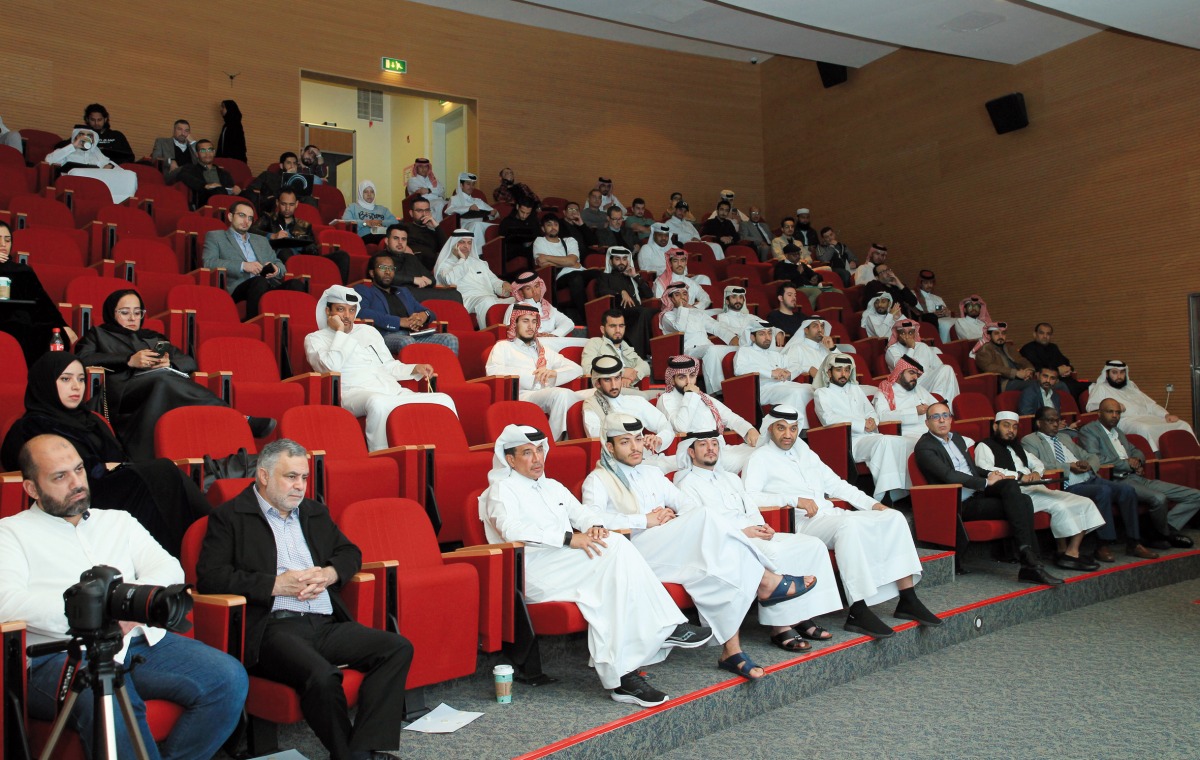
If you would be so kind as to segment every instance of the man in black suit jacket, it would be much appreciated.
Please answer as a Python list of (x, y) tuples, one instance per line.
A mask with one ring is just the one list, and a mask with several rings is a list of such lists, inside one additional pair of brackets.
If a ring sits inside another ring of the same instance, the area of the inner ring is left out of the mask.
[[(997, 472), (986, 472), (977, 466), (968, 454), (966, 442), (961, 435), (951, 431), (952, 417), (949, 406), (943, 403), (929, 405), (926, 414), (926, 423), (929, 431), (920, 438), (915, 446), (916, 464), (930, 484), (958, 484), (971, 491), (961, 500), (957, 550), (960, 554), (967, 546), (967, 537), (961, 522), (975, 520), (1007, 520), (1017, 545), (1021, 568), (1017, 578), (1022, 581), (1052, 585), (1062, 584), (1062, 580), (1045, 571), (1039, 560), (1033, 522), (1034, 509), (1031, 499), (1021, 492), (1018, 482)], [(959, 454), (956, 458), (949, 449), (950, 445)], [(959, 573), (966, 572), (959, 563)]]
[[(334, 760), (356, 760), (389, 757), (375, 750), (399, 747), (406, 678), (413, 655), (412, 645), (400, 635), (369, 628), (353, 620), (338, 591), (361, 567), (361, 551), (335, 526), (325, 505), (304, 498), (309, 469), (305, 448), (287, 438), (266, 445), (259, 456), (255, 483), (212, 513), (197, 565), (197, 586), (204, 593), (238, 594), (247, 598), (244, 663), (251, 674), (286, 684), (299, 692), (303, 715)], [(367, 673), (360, 687), (356, 722), (350, 723), (339, 664)]]

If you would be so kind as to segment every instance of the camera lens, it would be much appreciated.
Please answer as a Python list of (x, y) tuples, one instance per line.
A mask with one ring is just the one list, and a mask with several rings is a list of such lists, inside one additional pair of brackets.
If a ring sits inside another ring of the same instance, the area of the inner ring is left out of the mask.
[(109, 599), (108, 611), (111, 619), (142, 623), (175, 631), (187, 631), (191, 626), (186, 617), (193, 605), (185, 583), (167, 587), (127, 584), (113, 585)]

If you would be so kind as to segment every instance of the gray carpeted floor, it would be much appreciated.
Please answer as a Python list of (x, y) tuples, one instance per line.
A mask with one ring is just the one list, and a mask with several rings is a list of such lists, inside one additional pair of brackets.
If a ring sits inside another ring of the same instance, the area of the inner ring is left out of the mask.
[(661, 756), (665, 760), (728, 757), (751, 760), (758, 758), (1022, 758), (1200, 758), (1200, 660), (1196, 655), (1200, 629), (1200, 581), (1190, 581), (1135, 594), (1003, 630), (884, 671), (880, 671), (713, 734)]

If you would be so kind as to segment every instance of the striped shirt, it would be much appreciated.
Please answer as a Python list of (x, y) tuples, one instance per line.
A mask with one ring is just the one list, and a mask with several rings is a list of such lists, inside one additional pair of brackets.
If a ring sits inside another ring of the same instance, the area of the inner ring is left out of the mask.
[[(302, 532), (298, 517), (299, 505), (285, 516), (265, 500), (254, 485), (253, 490), (259, 506), (273, 534), (277, 555), (277, 575), (293, 570), (303, 570), (313, 567), (314, 563), (309, 548)], [(333, 610), (328, 591), (324, 590), (316, 597), (305, 602), (292, 596), (275, 596), (271, 611), (283, 610), (327, 614), (332, 614)]]

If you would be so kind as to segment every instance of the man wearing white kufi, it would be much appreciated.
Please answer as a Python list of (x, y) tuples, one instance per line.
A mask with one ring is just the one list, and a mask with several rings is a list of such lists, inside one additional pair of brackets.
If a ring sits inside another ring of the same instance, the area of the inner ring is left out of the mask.
[(541, 432), (531, 427), (508, 425), (496, 441), (488, 488), (479, 496), (478, 509), (489, 542), (524, 542), (525, 599), (531, 603), (558, 601), (575, 603), (588, 624), (588, 646), (593, 666), (604, 688), (612, 690), (613, 700), (649, 707), (667, 701), (667, 695), (648, 686), (637, 670), (665, 659), (672, 646), (699, 647), (712, 635), (710, 630), (687, 625), (686, 619), (641, 556), (624, 537), (607, 533), (604, 515), (583, 506), (564, 486), (543, 474), (550, 444)]
[[(776, 346), (776, 329), (766, 322), (760, 322), (745, 327), (742, 337), (742, 342), (734, 357), (734, 370), (736, 375), (755, 374), (758, 378), (760, 400), (764, 404), (785, 404), (804, 410), (813, 397), (813, 386), (808, 383), (800, 383), (793, 380), (801, 373)], [(801, 430), (807, 427), (806, 420), (801, 419)]]
[(848, 354), (856, 353), (854, 347), (836, 343), (832, 336), (832, 325), (826, 320), (813, 317), (804, 320), (801, 324), (801, 329), (789, 339), (782, 349), (789, 365), (796, 368), (798, 374), (808, 374), (810, 378), (815, 376), (818, 369), (828, 354), (835, 349)]
[(399, 381), (420, 378), (428, 379), (435, 370), (428, 364), (404, 364), (394, 359), (378, 330), (368, 324), (356, 324), (354, 320), (361, 298), (353, 289), (335, 284), (323, 293), (316, 307), (316, 322), (324, 327), (304, 337), (306, 360), (319, 372), (338, 372), (341, 376), (341, 406), (359, 417), (366, 416), (365, 434), (369, 449), (373, 451), (387, 448), (386, 421), (391, 411), (400, 405), (414, 403), (429, 403), (442, 405), (457, 413), (453, 399), (444, 393), (416, 393), (401, 386)]
[[(746, 489), (757, 502), (796, 507), (796, 532), (820, 538), (834, 552), (846, 597), (851, 603), (845, 629), (879, 639), (895, 633), (869, 607), (900, 595), (894, 617), (915, 620), (925, 626), (938, 626), (942, 621), (919, 601), (913, 587), (923, 572), (905, 517), (840, 479), (822, 460), (799, 439), (799, 410), (781, 405), (765, 416), (760, 431), (759, 448), (744, 467), (742, 479)], [(842, 499), (860, 511), (848, 511), (834, 506), (828, 497)]]
[(915, 446), (915, 439), (903, 436), (881, 434), (878, 429), (877, 413), (856, 381), (854, 359), (839, 352), (833, 352), (826, 358), (813, 381), (815, 412), (822, 425), (845, 423), (850, 425), (851, 450), (855, 461), (866, 463), (874, 481), (875, 497), (879, 502), (890, 496), (893, 502), (903, 497), (911, 485), (907, 469), (907, 461)]
[(1195, 436), (1191, 426), (1155, 402), (1130, 379), (1127, 365), (1121, 360), (1109, 360), (1088, 390), (1089, 395), (1086, 412), (1098, 411), (1101, 401), (1112, 397), (1123, 406), (1118, 428), (1126, 434), (1137, 434), (1145, 437), (1155, 453), (1159, 451), (1159, 437), (1169, 430), (1185, 430)]
[(121, 168), (101, 152), (97, 145), (98, 137), (93, 130), (85, 128), (77, 128), (73, 130), (70, 143), (49, 153), (44, 160), (50, 164), (62, 166), (71, 165), (67, 173), (72, 176), (82, 176), (102, 181), (109, 189), (114, 203), (121, 203), (135, 195), (137, 188), (137, 174)]
[(622, 413), (638, 419), (646, 430), (654, 432), (645, 436), (644, 443), (647, 449), (646, 462), (660, 467), (666, 472), (675, 471), (675, 459), (660, 454), (670, 448), (675, 438), (675, 432), (667, 417), (644, 397), (640, 395), (623, 395), (621, 391), (624, 385), (623, 366), (620, 360), (611, 356), (600, 356), (595, 359), (590, 369), (590, 377), (595, 391), (592, 396), (584, 401), (583, 418), (586, 435), (592, 438), (601, 438), (609, 414)]
[(878, 390), (874, 397), (874, 406), (880, 422), (901, 422), (901, 435), (917, 440), (926, 432), (925, 413), (929, 405), (937, 401), (929, 391), (919, 386), (919, 380), (924, 371), (922, 365), (910, 356), (902, 355), (896, 362), (889, 377), (879, 383)]
[(832, 638), (811, 619), (842, 608), (827, 547), (818, 539), (801, 534), (776, 532), (766, 524), (758, 507), (777, 505), (756, 502), (745, 489), (737, 475), (720, 465), (727, 449), (722, 436), (716, 430), (686, 433), (676, 453), (679, 471), (673, 480), (684, 496), (684, 515), (690, 509), (700, 508), (713, 511), (734, 523), (780, 571), (795, 575), (810, 574), (818, 578), (813, 590), (802, 597), (775, 606), (759, 608), (759, 623), (771, 627), (771, 640), (777, 646), (789, 652), (801, 652), (812, 648), (803, 638)]
[(696, 383), (699, 370), (698, 362), (691, 355), (670, 356), (665, 374), (666, 390), (657, 398), (657, 406), (665, 414), (675, 430), (716, 429), (721, 435), (730, 429), (741, 436), (746, 443), (724, 447), (721, 459), (722, 468), (734, 473), (738, 473), (752, 452), (759, 433), (750, 423), (736, 414), (719, 400), (700, 390)]
[(901, 319), (896, 322), (891, 332), (885, 353), (885, 360), (889, 368), (893, 368), (901, 357), (907, 355), (916, 360), (924, 369), (918, 383), (928, 391), (939, 395), (949, 403), (960, 393), (958, 377), (953, 368), (943, 362), (939, 356), (941, 350), (932, 347), (920, 340), (919, 331), (919, 323), (913, 320)]
[(461, 296), (465, 307), (475, 315), (480, 329), (487, 328), (486, 315), (491, 306), (501, 303), (512, 303), (516, 301), (511, 296), (511, 286), (498, 278), (481, 258), (480, 249), (472, 233), (465, 229), (457, 229), (443, 245), (435, 264), (434, 272), (437, 283), (456, 287)]
[(582, 368), (546, 346), (537, 338), (541, 321), (538, 307), (517, 303), (511, 310), (506, 340), (498, 341), (489, 354), (486, 365), (487, 375), (517, 376), (519, 380), (519, 400), (532, 402), (546, 412), (551, 430), (556, 440), (561, 439), (566, 430), (567, 411), (579, 400), (586, 398), (586, 394), (561, 387), (582, 375)]
[(890, 295), (886, 292), (881, 292), (869, 301), (866, 308), (863, 312), (860, 322), (861, 327), (868, 337), (883, 338), (890, 336), (894, 325), (901, 312), (900, 304), (894, 304)]
[[(1035, 512), (1047, 512), (1051, 519), (1051, 530), (1058, 543), (1058, 553), (1055, 559), (1056, 566), (1069, 570), (1092, 571), (1100, 568), (1098, 563), (1080, 555), (1080, 547), (1085, 534), (1103, 526), (1105, 521), (1092, 500), (1080, 495), (1058, 490), (1052, 490), (1043, 485), (1022, 485), (1021, 492), (1031, 498)], [(1041, 481), (1046, 467), (1034, 454), (1026, 451), (1018, 441), (1019, 416), (1015, 412), (1003, 411), (995, 414), (991, 437), (979, 442), (975, 449), (974, 457), (976, 465), (986, 471), (996, 471), (1023, 484)]]
[(491, 220), (499, 216), (492, 206), (472, 194), (478, 176), (469, 172), (461, 172), (458, 176), (457, 187), (445, 207), (444, 214), (459, 214), (459, 226), (473, 234), (478, 248), (482, 250), (485, 243), (485, 235), (487, 227), (492, 226)]
[(667, 267), (655, 280), (654, 287), (655, 297), (662, 298), (667, 287), (674, 283), (685, 283), (688, 288), (688, 302), (697, 309), (708, 310), (712, 305), (712, 300), (702, 286), (711, 284), (710, 278), (705, 275), (689, 276), (687, 267), (688, 254), (683, 248), (672, 248), (666, 253)]
[(675, 247), (671, 241), (671, 230), (668, 225), (661, 223), (651, 224), (651, 235), (638, 251), (637, 264), (643, 270), (653, 272), (656, 276), (661, 274), (667, 270), (667, 253)]
[[(662, 298), (659, 319), (660, 328), (664, 334), (683, 332), (683, 348), (684, 352), (702, 361), (703, 374), (707, 390), (711, 393), (720, 392), (722, 379), (721, 359), (727, 352), (726, 347), (737, 344), (738, 334), (719, 322), (704, 311), (689, 305), (688, 286), (683, 283), (672, 283), (666, 290)], [(714, 345), (709, 339), (709, 334), (725, 342), (725, 346)]]
[[(568, 337), (575, 331), (576, 327), (573, 321), (552, 305), (545, 297), (547, 290), (545, 281), (529, 270), (518, 275), (512, 282), (512, 292), (519, 302), (538, 307), (540, 311), (540, 324), (538, 338), (549, 348), (559, 352), (564, 348), (574, 346), (584, 347), (589, 341), (585, 338)], [(510, 321), (512, 306), (506, 312), (503, 319), (504, 325)]]
[(756, 601), (768, 607), (792, 601), (812, 588), (816, 579), (777, 574), (772, 561), (743, 534), (736, 524), (714, 512), (701, 509), (686, 511), (684, 497), (659, 468), (643, 464), (643, 427), (637, 419), (620, 413), (607, 416), (601, 460), (583, 484), (583, 503), (606, 514), (605, 527), (632, 529), (634, 545), (661, 581), (682, 584), (694, 602), (702, 623), (712, 628), (714, 639), (724, 647), (717, 665), (752, 679), (757, 667), (741, 653), (739, 629), (749, 607)]

